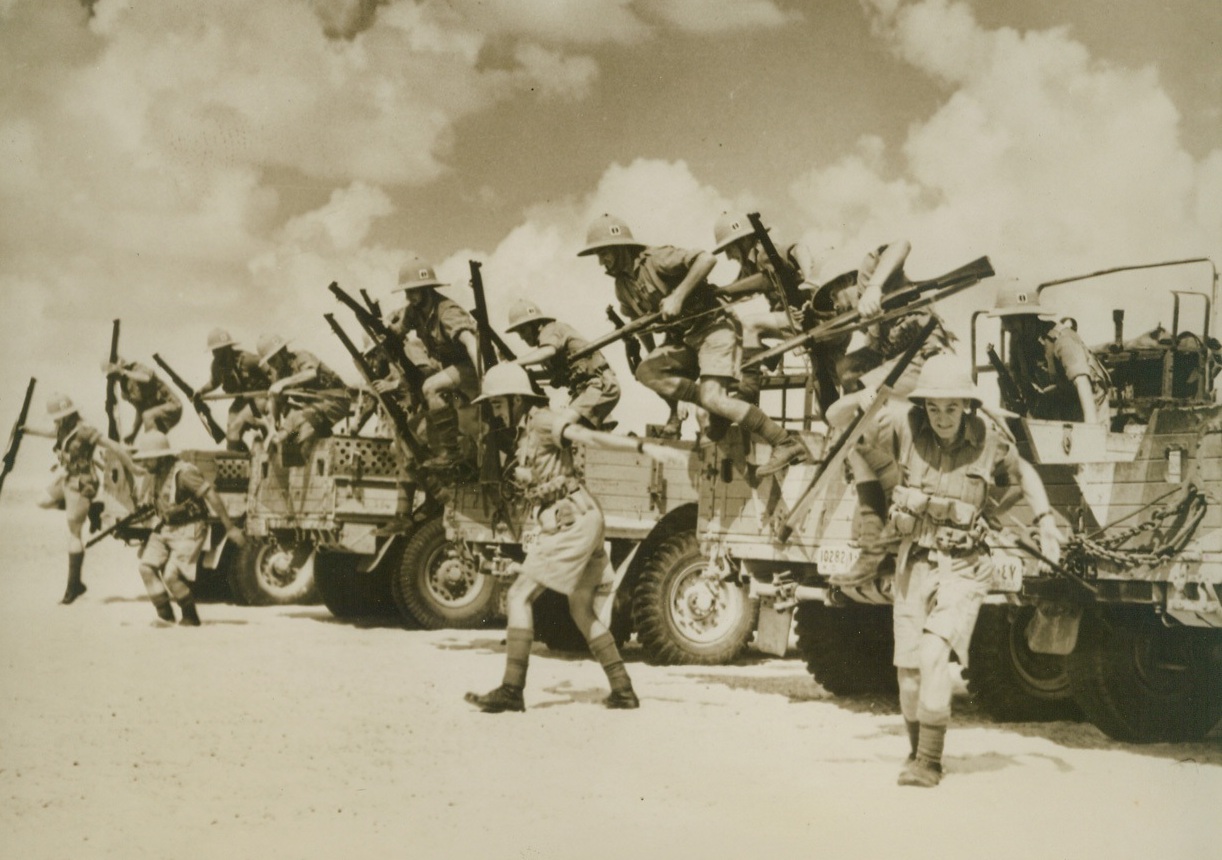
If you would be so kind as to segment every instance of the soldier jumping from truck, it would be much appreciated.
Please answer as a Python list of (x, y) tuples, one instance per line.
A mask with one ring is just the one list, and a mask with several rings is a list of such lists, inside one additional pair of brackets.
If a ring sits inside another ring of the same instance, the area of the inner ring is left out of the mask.
[(150, 367), (136, 361), (129, 361), (117, 356), (114, 361), (107, 360), (102, 363), (102, 370), (109, 384), (112, 380), (119, 381), (120, 396), (136, 410), (131, 431), (123, 440), (128, 445), (132, 444), (140, 432), (156, 430), (166, 433), (178, 424), (182, 416), (182, 401)]
[(249, 449), (243, 437), (247, 430), (264, 431), (262, 417), (269, 411), (266, 398), (241, 396), (243, 392), (264, 391), (271, 385), (271, 378), (256, 353), (240, 349), (232, 335), (224, 329), (216, 328), (209, 333), (207, 342), (212, 358), (209, 380), (195, 391), (197, 404), (203, 404), (203, 396), (219, 389), (235, 396), (230, 405), (225, 433), (226, 446), (229, 451), (245, 452)]
[(269, 402), (267, 421), (269, 447), (279, 448), (283, 452), (287, 446), (298, 450), (313, 440), (331, 435), (335, 424), (350, 414), (351, 402), (347, 388), (340, 376), (310, 352), (303, 350), (290, 350), (285, 339), (277, 335), (262, 335), (258, 342), (260, 365), (268, 370), (273, 381), (267, 390)]

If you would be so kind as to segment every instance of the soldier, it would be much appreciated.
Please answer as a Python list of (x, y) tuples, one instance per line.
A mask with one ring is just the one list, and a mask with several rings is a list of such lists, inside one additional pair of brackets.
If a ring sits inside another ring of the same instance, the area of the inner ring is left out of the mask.
[[(263, 335), (259, 340), (260, 365), (269, 369), (273, 381), (268, 389), (271, 421), (279, 421), (279, 429), (270, 426), (270, 445), (281, 447), (287, 443), (300, 447), (314, 439), (331, 435), (333, 425), (348, 415), (351, 404), (347, 389), (342, 379), (312, 353), (304, 350), (290, 351), (286, 340), (277, 335)], [(281, 407), (282, 397), (286, 404)]]
[(674, 337), (643, 360), (637, 368), (636, 378), (671, 404), (680, 401), (695, 403), (709, 412), (709, 438), (718, 440), (732, 422), (761, 437), (773, 446), (772, 459), (756, 471), (764, 477), (810, 457), (801, 442), (755, 406), (728, 394), (727, 387), (739, 380), (742, 340), (738, 325), (706, 279), (716, 262), (709, 252), (686, 251), (672, 246), (648, 247), (636, 241), (624, 221), (606, 214), (591, 222), (586, 245), (578, 255), (595, 255), (615, 284), (615, 292), (624, 314), (634, 319), (658, 311), (664, 320), (676, 324)]
[(982, 516), (992, 486), (1019, 486), (1038, 523), (1041, 553), (1054, 563), (1059, 560), (1061, 537), (1043, 485), (1035, 469), (1019, 457), (1014, 439), (1002, 426), (978, 410), (983, 404), (965, 365), (949, 354), (929, 358), (907, 399), (914, 405), (904, 414), (889, 413), (880, 425), (877, 443), (891, 454), (898, 469), (899, 482), (893, 493), (886, 538), (898, 546), (894, 614), (895, 657), (902, 709), (912, 750), (898, 784), (931, 787), (940, 782), (943, 742), (950, 719), (952, 688), (947, 666), (952, 649), (966, 669), (975, 621), (990, 584), (991, 567), (983, 537), (988, 530)]
[(120, 384), (120, 395), (135, 408), (132, 430), (123, 440), (126, 444), (132, 444), (140, 431), (158, 430), (164, 433), (176, 426), (182, 415), (182, 404), (180, 399), (152, 369), (141, 363), (120, 358), (114, 363), (105, 360), (101, 365), (109, 385), (112, 378), (117, 377)]
[(995, 306), (989, 315), (1000, 318), (1003, 330), (1009, 335), (1007, 365), (1030, 417), (1043, 419), (1110, 424), (1109, 394), (1111, 382), (1109, 374), (1078, 334), (1071, 318), (1057, 322), (1057, 316), (1041, 307), (1038, 293), (1015, 282), (1004, 282), (999, 288)]
[[(219, 388), (229, 394), (266, 391), (272, 382), (255, 353), (239, 349), (231, 334), (224, 329), (216, 328), (208, 336), (208, 347), (213, 356), (209, 381), (196, 391), (197, 406), (203, 403), (203, 396)], [(265, 397), (233, 397), (229, 408), (226, 432), (227, 450), (242, 452), (249, 450), (242, 436), (248, 428), (262, 429), (261, 416), (266, 412), (267, 406)]]
[[(767, 294), (769, 306), (768, 311), (746, 310), (750, 303), (735, 303), (735, 313), (743, 327), (743, 358), (747, 361), (764, 350), (763, 337), (787, 338), (801, 330), (808, 307), (815, 317), (828, 318), (832, 309), (829, 297), (808, 281), (814, 270), (813, 257), (804, 245), (796, 243), (776, 248), (789, 271), (777, 273), (747, 217), (723, 212), (714, 225), (715, 253), (723, 253), (740, 266), (736, 281), (760, 272), (766, 272), (778, 287)], [(816, 344), (811, 349), (817, 401), (824, 410), (838, 398), (837, 365), (846, 342), (833, 344)], [(788, 307), (779, 288), (782, 278), (792, 278), (803, 283), (810, 294), (801, 307)], [(745, 400), (757, 402), (760, 384), (759, 367), (744, 370), (739, 390)]]
[(445, 468), (461, 460), (458, 432), (458, 413), (448, 396), (449, 392), (459, 391), (469, 400), (479, 394), (477, 325), (473, 316), (456, 303), (437, 292), (437, 288), (446, 285), (438, 279), (432, 266), (417, 257), (404, 265), (400, 271), (398, 291), (404, 292), (406, 305), (395, 314), (392, 325), (399, 332), (414, 330), (430, 355), (442, 368), (424, 379), (423, 391), (428, 409), (429, 447), (438, 455), (427, 463), (432, 468)]
[[(364, 357), (375, 375), (373, 387), (378, 393), (396, 398), (408, 416), (416, 416), (422, 405), (411, 390), (399, 370), (393, 363), (382, 346), (376, 345), (367, 334), (364, 339)], [(422, 341), (409, 334), (403, 338), (403, 347), (406, 358), (426, 375), (434, 373), (442, 368), (429, 355)], [(357, 433), (378, 409), (377, 399), (365, 396), (362, 400), (353, 425)], [(394, 432), (389, 423), (380, 420), (376, 435), (388, 437)]]
[(571, 399), (568, 405), (590, 429), (600, 429), (620, 398), (620, 389), (616, 375), (600, 351), (575, 361), (569, 357), (587, 345), (587, 341), (572, 327), (542, 313), (536, 304), (527, 300), (518, 300), (510, 307), (507, 331), (515, 332), (533, 349), (515, 360), (519, 366), (542, 365), (546, 368), (551, 386), (567, 388)]
[(188, 583), (187, 571), (194, 570), (207, 530), (207, 506), (211, 507), (224, 526), (229, 540), (239, 547), (246, 545), (243, 533), (232, 521), (218, 492), (204, 477), (197, 467), (179, 459), (164, 433), (153, 431), (144, 435), (133, 458), (147, 463), (152, 478), (151, 493), (157, 522), (139, 553), (139, 571), (147, 592), (159, 618), (170, 623), (176, 621), (170, 598), (178, 603), (181, 611), (181, 626), (200, 626), (200, 621)]
[(60, 603), (69, 605), (88, 590), (82, 581), (84, 550), (82, 535), (83, 525), (93, 512), (91, 507), (101, 485), (94, 460), (95, 448), (101, 446), (113, 452), (131, 473), (137, 469), (124, 448), (84, 421), (69, 397), (55, 393), (47, 402), (48, 415), (54, 423), (53, 431), (25, 426), (24, 431), (30, 435), (55, 439), (54, 451), (58, 460), (57, 476), (38, 505), (45, 509), (60, 509), (66, 512), (68, 535), (68, 577), (66, 591)]
[(504, 399), (511, 420), (518, 419), (515, 479), (525, 487), (526, 498), (533, 503), (540, 528), (507, 595), (506, 665), (502, 685), (485, 694), (467, 693), (466, 700), (486, 712), (525, 711), (523, 692), (533, 638), (533, 603), (546, 587), (567, 596), (571, 616), (606, 673), (611, 689), (604, 706), (614, 709), (634, 709), (640, 706), (612, 634), (598, 617), (595, 594), (600, 583), (611, 580), (614, 573), (604, 549), (604, 516), (596, 499), (588, 492), (574, 463), (571, 447), (572, 442), (636, 451), (664, 461), (675, 456), (673, 450), (630, 437), (617, 436), (588, 429), (576, 422), (571, 414), (554, 412), (543, 405), (544, 398), (535, 392), (525, 371), (514, 363), (504, 363), (491, 367), (484, 378), (480, 400)]

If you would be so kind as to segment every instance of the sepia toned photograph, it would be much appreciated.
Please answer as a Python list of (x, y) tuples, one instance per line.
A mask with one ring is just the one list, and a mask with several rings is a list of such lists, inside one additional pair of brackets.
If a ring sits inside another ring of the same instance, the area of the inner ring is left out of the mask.
[(8, 430), (0, 476), (0, 856), (18, 858), (521, 858), (527, 860), (782, 858), (1201, 858), (1217, 854), (1217, 801), (1222, 795), (1222, 92), (1222, 5), (1208, 0), (213, 0), (0, 0), (0, 433)]

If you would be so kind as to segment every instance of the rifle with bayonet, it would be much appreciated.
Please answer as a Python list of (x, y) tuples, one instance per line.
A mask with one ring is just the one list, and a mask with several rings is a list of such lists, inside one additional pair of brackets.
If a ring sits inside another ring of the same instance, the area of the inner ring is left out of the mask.
[(154, 515), (155, 509), (153, 505), (149, 504), (137, 507), (133, 512), (118, 520), (110, 526), (91, 537), (85, 545), (86, 549), (93, 546), (105, 538), (127, 527), (136, 525)]
[[(642, 359), (642, 345), (640, 339), (635, 336), (629, 335), (624, 338), (624, 344), (626, 359), (630, 369), (634, 374)], [(624, 328), (626, 323), (615, 310), (612, 305), (607, 305), (606, 310), (607, 318), (617, 330)]]
[[(115, 441), (119, 441), (119, 434), (116, 410), (118, 399), (118, 386), (121, 380), (115, 375), (109, 375), (106, 381), (105, 413), (107, 417), (107, 437)], [(118, 351), (121, 321), (115, 318), (112, 325), (112, 332), (108, 362), (112, 366), (117, 365), (119, 358)]]
[(226, 433), (215, 420), (210, 409), (196, 391), (187, 383), (185, 379), (175, 372), (158, 353), (154, 353), (152, 358), (189, 399), (207, 431), (218, 444), (226, 439)]
[(13, 425), (3, 459), (3, 466), (0, 472), (0, 490), (2, 490), (5, 479), (14, 467), (18, 450), (25, 433), (25, 425), (30, 407), (37, 379), (31, 378), (28, 384), (21, 408), (16, 420)]
[(1003, 407), (1021, 415), (1026, 415), (1028, 411), (1026, 400), (1020, 387), (1010, 370), (1000, 357), (993, 345), (989, 344), (987, 348), (987, 354), (990, 362), (997, 374), (998, 388)]
[(878, 316), (866, 319), (856, 308), (845, 312), (754, 357), (742, 365), (747, 368), (772, 359), (789, 351), (807, 344), (849, 334), (864, 327), (892, 320), (939, 301), (965, 289), (995, 274), (988, 257), (983, 257), (937, 278), (915, 282), (882, 298), (883, 312)]
[(362, 328), (374, 343), (382, 349), (391, 361), (399, 370), (415, 402), (424, 404), (423, 385), (426, 375), (415, 363), (410, 360), (405, 352), (402, 339), (397, 335), (378, 317), (338, 286), (337, 282), (332, 282), (328, 288), (336, 298), (353, 312)]
[(516, 357), (514, 352), (491, 326), (488, 317), (485, 293), (481, 270), (482, 265), (479, 261), (471, 260), (469, 264), (471, 276), (470, 285), (473, 291), (475, 305), (472, 314), (477, 324), (479, 349), (484, 366), (483, 372), (498, 362), (498, 352), (501, 360), (515, 361)]

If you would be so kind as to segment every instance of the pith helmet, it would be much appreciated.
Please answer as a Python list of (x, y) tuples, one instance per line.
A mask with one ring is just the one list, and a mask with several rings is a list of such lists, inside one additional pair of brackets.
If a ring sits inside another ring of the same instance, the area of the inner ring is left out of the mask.
[(207, 340), (208, 350), (213, 351), (221, 349), (227, 346), (234, 346), (236, 342), (230, 333), (224, 329), (220, 328), (214, 328), (209, 334)]
[(528, 300), (518, 299), (511, 305), (508, 315), (509, 322), (506, 328), (507, 331), (516, 331), (523, 326), (532, 322), (542, 322), (553, 321), (554, 317), (542, 313), (536, 304)]
[(272, 357), (281, 351), (287, 348), (288, 342), (283, 337), (273, 334), (265, 334), (259, 337), (257, 344), (257, 349), (260, 356), (260, 364), (264, 366), (268, 365)]
[(604, 214), (593, 220), (588, 229), (586, 246), (578, 252), (578, 256), (593, 254), (604, 248), (618, 246), (644, 247), (641, 243), (635, 240), (626, 222), (610, 214)]
[(480, 397), (475, 398), (477, 402), (500, 396), (519, 395), (531, 397), (540, 397), (531, 384), (527, 371), (518, 364), (505, 362), (495, 365), (487, 370), (482, 380)]
[(399, 275), (399, 283), (395, 290), (404, 291), (429, 287), (446, 286), (447, 284), (438, 280), (433, 266), (418, 257), (410, 260), (401, 267)]
[(57, 393), (52, 395), (47, 402), (47, 411), (51, 420), (58, 420), (75, 413), (78, 411), (73, 402), (67, 395)]
[(720, 253), (736, 241), (747, 236), (753, 235), (754, 229), (747, 216), (723, 212), (714, 225), (714, 235), (715, 247), (712, 253)]
[(132, 454), (132, 459), (139, 460), (148, 460), (176, 456), (179, 452), (171, 447), (168, 437), (165, 433), (154, 430), (142, 435), (139, 440), (136, 452)]
[(976, 408), (983, 404), (978, 390), (973, 382), (967, 365), (954, 355), (948, 354), (938, 354), (927, 359), (920, 372), (916, 387), (907, 397), (911, 401), (920, 405), (927, 399), (961, 399), (970, 400)]
[(1016, 280), (1004, 281), (999, 285), (994, 308), (989, 312), (989, 316), (996, 317), (1031, 315), (1046, 319), (1055, 319), (1055, 315), (1041, 307), (1038, 293), (1035, 288), (1027, 287)]

